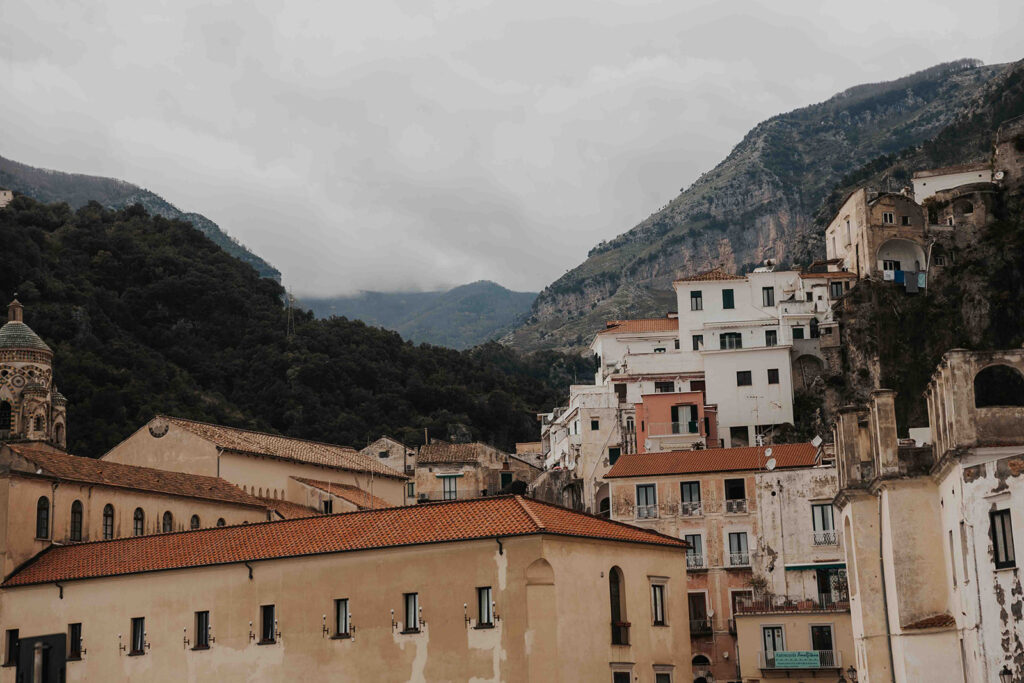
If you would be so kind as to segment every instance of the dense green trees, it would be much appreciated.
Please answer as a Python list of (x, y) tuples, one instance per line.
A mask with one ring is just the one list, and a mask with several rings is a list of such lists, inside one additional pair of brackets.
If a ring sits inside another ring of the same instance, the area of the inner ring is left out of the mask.
[(158, 412), (358, 446), (384, 432), (416, 444), (426, 427), (432, 435), (446, 436), (449, 425), (464, 423), (476, 437), (507, 448), (515, 441), (537, 439), (535, 412), (551, 408), (575, 376), (586, 377), (594, 370), (585, 358), (549, 352), (525, 356), (493, 343), (463, 352), (405, 342), (397, 334), (341, 318), (317, 321), (307, 311), (294, 311), (294, 334), (288, 335), (282, 287), (226, 253), (187, 223), (149, 216), (140, 205), (112, 212), (93, 202), (74, 212), (65, 204), (45, 205), (21, 196), (0, 213), (0, 296), (17, 294), (27, 308), (26, 321), (56, 350), (56, 381), (69, 400), (69, 435), (73, 451), (98, 456)]

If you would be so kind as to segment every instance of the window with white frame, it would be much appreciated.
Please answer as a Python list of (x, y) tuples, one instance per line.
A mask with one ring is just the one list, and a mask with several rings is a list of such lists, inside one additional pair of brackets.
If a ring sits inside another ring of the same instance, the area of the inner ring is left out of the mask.
[(453, 500), (457, 499), (457, 485), (458, 477), (454, 476), (442, 476), (443, 498), (446, 500)]
[(350, 635), (350, 622), (349, 601), (346, 597), (341, 599), (335, 599), (334, 614), (335, 637), (345, 637)]
[(636, 484), (636, 515), (637, 519), (654, 518), (658, 517), (656, 484)]
[(665, 598), (666, 592), (665, 590), (668, 579), (663, 577), (650, 577), (652, 617), (652, 624), (655, 626), (664, 626), (667, 624), (666, 615)]
[(894, 217), (894, 213), (890, 212), (883, 212), (883, 224), (891, 225), (895, 223)]
[(730, 532), (728, 535), (729, 549), (729, 566), (748, 566), (750, 562), (748, 547), (748, 536), (746, 532)]
[(489, 586), (477, 588), (477, 601), (478, 610), (477, 628), (493, 627), (494, 623), (494, 608), (492, 588)]
[(706, 567), (703, 549), (702, 535), (698, 534), (687, 534), (682, 538), (687, 542), (688, 546), (686, 550), (686, 560), (688, 569), (702, 569)]
[(818, 546), (833, 546), (838, 544), (837, 533), (834, 524), (834, 511), (831, 503), (825, 503), (821, 504), (812, 504), (813, 545)]

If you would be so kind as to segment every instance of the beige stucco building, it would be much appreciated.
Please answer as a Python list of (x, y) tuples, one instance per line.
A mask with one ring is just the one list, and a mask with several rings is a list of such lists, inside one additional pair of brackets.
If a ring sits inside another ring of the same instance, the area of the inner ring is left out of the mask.
[(64, 670), (67, 681), (309, 680), (342, 678), (355, 681), (589, 681), (667, 683), (691, 681), (682, 541), (511, 495), (82, 544), (52, 549), (8, 578), (0, 589), (9, 613), (4, 622), (3, 658), (20, 664), (0, 669), (0, 682), (11, 683), (28, 669), (36, 642), (50, 645), (44, 655), (53, 672)]
[(439, 440), (433, 440), (418, 450), (415, 484), (417, 501), (421, 502), (464, 499), (496, 494), (517, 480), (528, 486), (542, 471), (538, 463), (530, 461), (536, 456), (508, 454), (484, 443), (451, 443)]

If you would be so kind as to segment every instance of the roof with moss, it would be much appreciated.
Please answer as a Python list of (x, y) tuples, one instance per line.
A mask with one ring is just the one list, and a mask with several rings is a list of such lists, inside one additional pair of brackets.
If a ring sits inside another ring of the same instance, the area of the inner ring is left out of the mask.
[(0, 328), (0, 348), (25, 349), (39, 350), (48, 352), (52, 352), (51, 348), (23, 322), (17, 321), (9, 321)]

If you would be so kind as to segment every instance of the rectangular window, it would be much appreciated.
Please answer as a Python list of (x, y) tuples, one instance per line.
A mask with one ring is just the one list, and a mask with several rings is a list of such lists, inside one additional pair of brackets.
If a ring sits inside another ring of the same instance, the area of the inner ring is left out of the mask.
[(419, 633), (419, 616), (418, 593), (405, 593), (404, 598), (405, 620), (403, 633)]
[(728, 538), (729, 542), (730, 560), (730, 566), (746, 566), (750, 564), (749, 558), (747, 532), (730, 532)]
[(82, 647), (82, 623), (71, 623), (68, 627), (68, 659), (80, 659)]
[(672, 683), (671, 674), (666, 672), (659, 672), (655, 674), (655, 683)]
[(194, 644), (194, 649), (205, 649), (209, 648), (210, 642), (210, 616), (209, 611), (196, 611), (194, 621), (195, 631), (193, 640)]
[(665, 585), (662, 583), (651, 583), (652, 614), (652, 621), (654, 626), (662, 626), (666, 625), (665, 612)]
[(144, 655), (146, 642), (145, 639), (145, 617), (137, 617), (131, 619), (131, 637), (130, 654), (135, 655)]
[(843, 294), (843, 282), (830, 282), (830, 294), (831, 298), (835, 299), (840, 298)]
[(381, 450), (378, 454), (378, 458), (385, 459), (389, 457), (389, 451), (385, 450)]
[(735, 307), (734, 302), (734, 290), (730, 289), (722, 289), (722, 295), (723, 309), (732, 309)]
[(720, 336), (720, 349), (724, 350), (727, 349), (742, 349), (742, 333), (722, 333)]
[(350, 623), (349, 602), (347, 598), (345, 599), (335, 599), (334, 604), (334, 637), (345, 637), (350, 635)]
[(767, 376), (768, 384), (779, 384), (779, 369), (767, 369)]
[(442, 478), (441, 476), (443, 489), (443, 498), (446, 500), (453, 500), (457, 499), (457, 477), (451, 476), (446, 476)]
[(500, 472), (500, 485), (501, 489), (503, 489), (511, 484), (514, 480), (514, 476), (512, 472)]
[(694, 351), (698, 351), (702, 349), (704, 345), (704, 340), (703, 335), (692, 335), (692, 347)]
[(619, 671), (615, 671), (613, 674), (613, 683), (632, 683), (632, 676), (631, 672)]
[(834, 648), (833, 634), (831, 625), (811, 625), (811, 649), (820, 652), (831, 652)]
[(406, 494), (408, 498), (415, 498), (415, 483), (411, 481), (406, 483)]
[(769, 347), (773, 347), (778, 345), (778, 334), (777, 330), (765, 330), (765, 345)]
[(792, 326), (792, 338), (795, 340), (800, 340), (804, 339), (804, 330), (803, 326)]
[(752, 371), (737, 371), (737, 386), (748, 386), (752, 385)]
[(699, 311), (703, 310), (702, 295), (702, 291), (691, 291), (690, 294), (691, 311)]
[(749, 446), (749, 430), (747, 426), (732, 426), (729, 428), (730, 436), (730, 446), (735, 448)]
[(762, 626), (762, 638), (764, 650), (765, 666), (768, 668), (775, 668), (775, 654), (776, 652), (785, 650), (783, 626)]
[(322, 501), (322, 510), (323, 514), (333, 514), (333, 499), (326, 499)]
[(952, 584), (954, 588), (957, 586), (957, 578), (955, 557), (954, 550), (954, 545), (953, 530), (948, 530), (948, 545), (950, 560)]
[(834, 521), (834, 511), (830, 502), (823, 504), (814, 504), (811, 506), (812, 512), (813, 542), (815, 546), (830, 546), (838, 544), (837, 534), (835, 530)]
[(261, 620), (260, 644), (268, 644), (276, 642), (276, 628), (275, 605), (264, 605), (260, 607)]
[(700, 534), (687, 534), (683, 537), (689, 546), (686, 550), (687, 569), (701, 569), (705, 567), (702, 543), (702, 538)]
[(477, 587), (477, 599), (478, 613), (477, 628), (492, 627), (494, 624), (494, 616), (492, 592), (492, 587)]
[(894, 271), (901, 270), (901, 262), (897, 260), (883, 260), (883, 270), (890, 270)]
[[(741, 478), (729, 479), (724, 480), (725, 501), (745, 501), (745, 480)], [(728, 512), (733, 511), (727, 509)]]
[(775, 307), (775, 298), (774, 287), (762, 287), (762, 298), (764, 307)]
[(621, 447), (608, 447), (608, 461), (609, 465), (614, 465), (620, 457), (621, 453)]
[(681, 501), (684, 503), (695, 503), (699, 504), (701, 501), (701, 496), (700, 481), (692, 481), (688, 482), (680, 482), (680, 489)]
[(638, 484), (636, 487), (636, 515), (638, 519), (651, 518), (658, 517), (656, 487), (654, 484)]
[(18, 659), (19, 639), (19, 629), (9, 629), (6, 631), (5, 644), (5, 651), (4, 664), (8, 666), (16, 664)]
[(990, 512), (991, 534), (993, 543), (994, 559), (996, 569), (1015, 567), (1015, 552), (1010, 509)]
[(680, 350), (680, 342), (678, 338), (674, 339), (674, 349), (678, 350), (679, 348)]
[(883, 224), (891, 225), (895, 223), (894, 217), (894, 213), (890, 212), (883, 212)]
[(664, 353), (666, 352), (666, 348), (664, 347), (656, 347), (653, 349), (654, 353)]
[(901, 217), (901, 225), (906, 226), (910, 226), (910, 217), (905, 215)]
[(591, 419), (590, 422), (590, 428), (592, 431), (596, 431), (600, 429), (600, 423), (599, 419)]
[(655, 381), (655, 393), (673, 393), (675, 389), (674, 382), (670, 381)]

